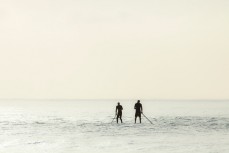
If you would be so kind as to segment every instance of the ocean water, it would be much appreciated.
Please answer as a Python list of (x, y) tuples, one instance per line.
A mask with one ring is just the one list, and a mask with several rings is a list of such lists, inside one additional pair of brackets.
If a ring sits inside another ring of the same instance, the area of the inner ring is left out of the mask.
[(69, 100), (23, 100), (0, 100), (0, 153), (84, 153), (88, 152), (99, 153), (113, 152), (130, 153), (194, 153), (229, 153), (229, 101), (142, 101), (144, 114), (152, 121), (152, 124), (142, 116), (142, 124), (134, 124), (134, 108), (135, 101), (120, 101), (123, 108), (123, 124), (111, 123), (115, 113), (115, 107), (118, 101), (110, 100), (79, 101)]

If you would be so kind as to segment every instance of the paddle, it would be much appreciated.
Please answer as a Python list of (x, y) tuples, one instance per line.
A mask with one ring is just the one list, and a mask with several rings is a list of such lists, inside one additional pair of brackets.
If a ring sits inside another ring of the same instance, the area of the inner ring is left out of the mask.
[(153, 124), (146, 116), (142, 113), (143, 116), (152, 124)]
[(116, 113), (114, 117), (112, 120), (111, 125), (112, 123), (116, 117)]

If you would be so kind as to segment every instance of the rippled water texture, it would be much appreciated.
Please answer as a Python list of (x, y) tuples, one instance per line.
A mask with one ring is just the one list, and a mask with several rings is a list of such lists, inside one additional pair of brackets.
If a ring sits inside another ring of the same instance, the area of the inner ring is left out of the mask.
[(116, 124), (116, 120), (111, 124), (115, 111), (116, 101), (29, 101), (17, 100), (19, 101), (2, 100), (0, 103), (0, 153), (53, 153), (61, 153), (108, 152), (121, 152), (125, 153), (129, 152), (133, 153), (137, 152), (148, 153), (189, 153), (193, 152), (204, 153), (229, 153), (229, 101), (142, 101), (144, 113), (154, 124), (150, 124), (144, 117), (141, 124), (134, 124), (134, 101), (120, 101), (124, 108), (123, 113), (123, 124)]

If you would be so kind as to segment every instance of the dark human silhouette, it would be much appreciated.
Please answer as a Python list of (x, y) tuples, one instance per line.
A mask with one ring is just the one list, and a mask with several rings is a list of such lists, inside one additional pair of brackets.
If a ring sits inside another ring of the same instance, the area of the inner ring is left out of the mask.
[(122, 124), (122, 112), (123, 108), (118, 101), (118, 105), (116, 107), (116, 111), (115, 111), (117, 116), (116, 120), (117, 118), (117, 124), (118, 122), (118, 118), (120, 118)]
[(141, 113), (143, 112), (142, 103), (141, 105), (140, 100), (138, 100), (134, 107), (135, 111), (136, 109), (135, 116), (135, 124), (136, 122), (137, 117), (139, 117), (139, 119), (141, 124)]

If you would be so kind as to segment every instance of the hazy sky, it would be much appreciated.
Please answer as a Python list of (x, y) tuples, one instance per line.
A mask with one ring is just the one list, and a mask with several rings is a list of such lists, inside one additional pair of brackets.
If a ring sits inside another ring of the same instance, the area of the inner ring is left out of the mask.
[(229, 0), (223, 0), (96, 0), (0, 0), (0, 98), (43, 98), (110, 99), (161, 99), (229, 99)]

